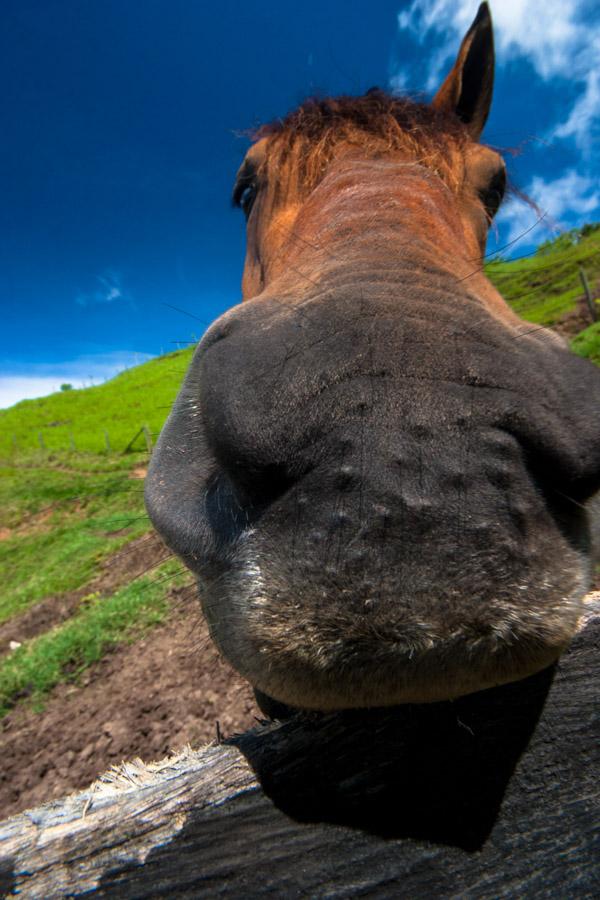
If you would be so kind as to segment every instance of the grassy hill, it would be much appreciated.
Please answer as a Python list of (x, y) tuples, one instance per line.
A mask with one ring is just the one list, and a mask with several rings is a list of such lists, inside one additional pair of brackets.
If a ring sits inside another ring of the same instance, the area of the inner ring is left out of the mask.
[[(12, 651), (0, 643), (0, 716), (18, 700), (30, 697), (36, 702), (60, 680), (72, 679), (118, 641), (135, 639), (149, 626), (163, 620), (168, 611), (168, 590), (183, 579), (179, 565), (156, 554), (156, 567), (128, 582), (96, 592), (93, 581), (120, 551), (140, 540), (151, 528), (143, 503), (143, 475), (148, 455), (142, 425), (154, 439), (162, 427), (193, 352), (184, 349), (126, 371), (101, 386), (63, 392), (35, 400), (26, 400), (0, 414), (0, 635), (8, 623), (14, 623), (12, 634), (21, 645)], [(74, 597), (73, 615), (60, 622), (49, 614), (49, 629), (21, 642), (21, 631), (29, 632), (28, 610), (55, 600), (57, 608), (75, 592), (83, 595)], [(137, 434), (129, 453), (123, 452)]]
[[(27, 697), (38, 703), (57, 682), (78, 678), (83, 669), (118, 642), (134, 639), (168, 615), (170, 586), (189, 578), (175, 561), (155, 552), (143, 571), (119, 583), (99, 575), (115, 570), (117, 555), (132, 552), (151, 530), (143, 504), (143, 476), (148, 454), (141, 428), (145, 426), (154, 438), (164, 423), (193, 351), (184, 349), (128, 370), (101, 386), (63, 392), (37, 400), (26, 400), (0, 414), (0, 715)], [(489, 276), (520, 315), (533, 323), (557, 326), (573, 315), (582, 292), (578, 266), (583, 263), (593, 292), (597, 290), (600, 277), (600, 226), (589, 226), (541, 246), (533, 256), (509, 261), (494, 259), (486, 267)], [(584, 328), (573, 340), (573, 350), (600, 363), (600, 323)], [(13, 650), (2, 636), (7, 626), (14, 627)], [(69, 615), (52, 615), (68, 598)], [(50, 611), (46, 619), (32, 614), (43, 608)]]
[(590, 325), (577, 335), (568, 326), (583, 296), (580, 267), (585, 271), (593, 296), (600, 297), (600, 223), (565, 233), (555, 240), (542, 244), (533, 255), (509, 261), (494, 258), (486, 265), (486, 273), (518, 315), (532, 323), (559, 328), (564, 325), (563, 331), (572, 337), (572, 349), (579, 354), (600, 363), (600, 330), (598, 324)]
[[(7, 410), (0, 410), (0, 458), (22, 455), (43, 448), (52, 451), (67, 451), (71, 449), (100, 454), (109, 446), (112, 451), (122, 451), (144, 424), (152, 434), (158, 434), (172, 404), (192, 355), (192, 348), (174, 352), (125, 371), (103, 385), (55, 393), (48, 397), (24, 401)], [(144, 445), (143, 436), (139, 436), (136, 446)]]

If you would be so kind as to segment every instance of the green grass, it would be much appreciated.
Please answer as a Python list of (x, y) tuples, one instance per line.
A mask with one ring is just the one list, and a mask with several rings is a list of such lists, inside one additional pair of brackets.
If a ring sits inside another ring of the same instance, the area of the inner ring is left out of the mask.
[(0, 622), (5, 621), (45, 597), (81, 587), (93, 578), (103, 560), (130, 540), (146, 532), (150, 526), (143, 502), (143, 482), (131, 479), (117, 464), (113, 471), (71, 474), (55, 468), (49, 460), (45, 469), (39, 460), (36, 467), (0, 469), (0, 526), (14, 531), (0, 543)]
[[(106, 452), (105, 431), (108, 435), (111, 450), (122, 452), (138, 430), (146, 423), (154, 436), (158, 433), (172, 404), (190, 360), (193, 350), (187, 349), (172, 353), (126, 371), (100, 386), (55, 393), (51, 396), (34, 400), (25, 400), (6, 410), (0, 410), (0, 458), (10, 458), (40, 450), (40, 434), (45, 450), (68, 452), (73, 441), (77, 450), (97, 454)], [(143, 438), (139, 438), (137, 446), (143, 446)]]
[(131, 642), (165, 619), (169, 609), (168, 592), (173, 585), (184, 583), (187, 576), (181, 573), (181, 564), (171, 560), (154, 569), (154, 575), (140, 577), (107, 598), (92, 595), (68, 621), (44, 634), (27, 642), (0, 661), (0, 716), (4, 716), (20, 699), (28, 698), (39, 708), (43, 699), (53, 687), (62, 682), (76, 680), (83, 670), (101, 658), (109, 648), (124, 642)]
[(132, 537), (142, 534), (148, 530), (148, 523), (118, 538), (108, 538), (104, 530), (108, 524), (106, 519), (93, 518), (69, 527), (60, 526), (44, 534), (18, 539), (3, 541), (0, 565), (10, 556), (9, 562), (2, 566), (3, 587), (0, 599), (0, 624), (46, 597), (76, 589), (90, 581), (98, 570), (100, 563), (109, 555), (124, 545)]
[(573, 309), (576, 301), (583, 293), (578, 266), (583, 265), (592, 289), (600, 277), (600, 229), (590, 226), (584, 226), (583, 230), (570, 232), (541, 246), (535, 254), (524, 259), (505, 261), (500, 259), (492, 260), (486, 267), (486, 273), (507, 301), (520, 316), (533, 323), (550, 326), (556, 323), (561, 316)]
[[(0, 447), (3, 439), (4, 463), (0, 468), (0, 527), (11, 530), (10, 536), (0, 542), (0, 623), (46, 597), (82, 587), (97, 574), (103, 559), (151, 527), (143, 503), (143, 482), (129, 478), (131, 469), (148, 461), (145, 449), (123, 455), (122, 451), (143, 422), (156, 432), (160, 430), (187, 366), (191, 351), (180, 351), (127, 371), (101, 386), (56, 394), (34, 401), (26, 401), (0, 413)], [(106, 453), (102, 428), (108, 423), (112, 452)], [(36, 441), (39, 430), (44, 431), (44, 442), (49, 449), (42, 451)], [(69, 449), (71, 435), (82, 450), (76, 453)], [(62, 420), (64, 425), (51, 425)]]
[[(6, 621), (43, 599), (87, 586), (99, 573), (103, 560), (151, 527), (143, 504), (143, 481), (129, 477), (132, 469), (148, 464), (144, 438), (139, 439), (130, 453), (122, 453), (137, 431), (146, 423), (155, 436), (159, 432), (177, 392), (193, 351), (179, 351), (127, 371), (101, 386), (59, 393), (33, 401), (24, 401), (0, 413), (0, 546), (0, 622)], [(157, 568), (152, 576), (136, 578), (108, 597), (91, 597), (68, 622), (30, 641), (0, 661), (0, 708), (4, 713), (21, 698), (30, 697), (37, 702), (60, 681), (76, 677), (81, 670), (98, 659), (120, 640), (131, 640), (164, 619), (168, 606), (167, 593), (181, 565), (172, 561)], [(104, 429), (109, 432), (110, 452), (106, 449)], [(44, 449), (38, 443), (42, 432)]]
[[(189, 349), (164, 356), (124, 372), (101, 386), (58, 393), (41, 399), (24, 401), (0, 414), (0, 526), (6, 530), (0, 543), (0, 623), (7, 620), (43, 598), (82, 587), (98, 573), (102, 561), (130, 540), (151, 528), (143, 503), (143, 481), (129, 478), (132, 468), (147, 463), (147, 452), (143, 437), (136, 442), (133, 452), (122, 453), (144, 423), (155, 436), (160, 430), (178, 390), (192, 354)], [(108, 432), (111, 451), (106, 450), (104, 430)], [(42, 432), (44, 449), (38, 444)], [(70, 449), (73, 441), (78, 451)]]
[(146, 456), (126, 456), (127, 468), (123, 469), (120, 458), (114, 459), (114, 467), (102, 470), (94, 469), (88, 472), (77, 470), (65, 471), (55, 459), (37, 459), (35, 463), (24, 466), (6, 464), (0, 467), (0, 527), (26, 526), (28, 520), (50, 509), (67, 514), (76, 509), (84, 509), (91, 513), (99, 509), (117, 513), (124, 507), (143, 511), (141, 499), (137, 502), (137, 495), (141, 498), (142, 484), (128, 477), (130, 471), (137, 463), (144, 464)]
[(589, 358), (591, 361), (600, 366), (600, 321), (595, 323), (577, 335), (570, 344), (575, 353), (583, 357)]

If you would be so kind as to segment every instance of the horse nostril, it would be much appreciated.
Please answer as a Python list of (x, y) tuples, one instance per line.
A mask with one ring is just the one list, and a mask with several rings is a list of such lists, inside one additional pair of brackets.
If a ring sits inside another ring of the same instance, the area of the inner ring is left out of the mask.
[(272, 503), (281, 497), (295, 484), (297, 479), (281, 465), (274, 463), (259, 467), (247, 467), (240, 461), (230, 467), (228, 474), (245, 499), (257, 506), (264, 507)]
[(277, 466), (270, 466), (258, 474), (243, 469), (238, 473), (222, 472), (214, 476), (208, 484), (205, 497), (205, 512), (214, 534), (224, 543), (230, 543), (238, 538), (246, 528), (252, 527), (264, 510), (283, 495), (294, 483)]
[(233, 542), (251, 524), (252, 505), (240, 502), (240, 498), (231, 481), (225, 475), (216, 475), (208, 482), (205, 498), (205, 513), (213, 533), (217, 536), (219, 541), (225, 544)]

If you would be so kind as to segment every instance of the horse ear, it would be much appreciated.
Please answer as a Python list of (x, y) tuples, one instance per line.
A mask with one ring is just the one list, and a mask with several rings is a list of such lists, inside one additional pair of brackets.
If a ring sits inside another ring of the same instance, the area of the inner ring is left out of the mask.
[(455, 63), (432, 101), (433, 106), (440, 109), (454, 112), (466, 124), (472, 140), (478, 140), (487, 119), (492, 99), (494, 71), (494, 45), (491, 15), (487, 2), (482, 2), (473, 23), (463, 40)]

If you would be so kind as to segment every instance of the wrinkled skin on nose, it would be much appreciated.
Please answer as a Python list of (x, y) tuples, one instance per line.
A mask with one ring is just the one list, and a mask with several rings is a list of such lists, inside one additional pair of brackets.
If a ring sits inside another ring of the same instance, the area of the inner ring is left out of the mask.
[[(244, 302), (221, 317), (204, 336), (153, 455), (146, 483), (147, 508), (160, 534), (197, 576), (201, 603), (214, 640), (231, 663), (263, 695), (290, 706), (323, 710), (448, 699), (526, 676), (554, 662), (577, 629), (594, 556), (589, 511), (600, 488), (600, 371), (569, 353), (557, 336), (518, 320), (484, 276), (482, 263), (487, 227), (501, 196), (505, 168), (496, 152), (477, 144), (490, 104), (493, 67), (490, 14), (484, 4), (464, 40), (455, 65), (433, 101), (434, 113), (403, 106), (384, 94), (323, 105), (328, 141), (347, 108), (342, 140), (318, 168), (318, 178), (301, 191), (296, 136), (316, 107), (307, 104), (290, 121), (294, 139), (269, 169), (270, 151), (282, 135), (262, 139), (249, 153), (238, 177), (240, 203), (248, 214), (248, 250), (243, 283)], [(454, 137), (445, 156), (434, 139), (413, 151), (419, 135), (440, 127), (439, 110)], [(398, 134), (396, 115), (410, 117), (410, 139)], [(388, 110), (385, 129), (378, 124), (379, 110)]]

